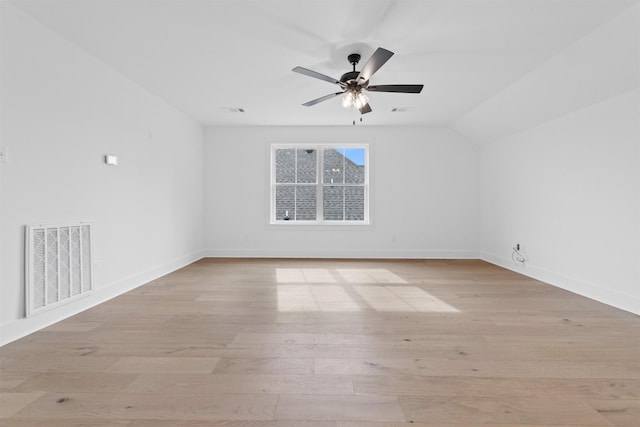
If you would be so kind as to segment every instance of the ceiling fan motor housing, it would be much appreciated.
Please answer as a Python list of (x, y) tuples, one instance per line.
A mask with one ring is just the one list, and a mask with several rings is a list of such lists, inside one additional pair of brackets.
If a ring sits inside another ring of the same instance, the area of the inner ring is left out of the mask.
[(342, 75), (340, 79), (341, 82), (348, 84), (352, 82), (356, 82), (359, 74), (359, 71), (351, 71)]
[(353, 54), (348, 55), (348, 59), (349, 63), (353, 65), (353, 71), (348, 72), (342, 75), (340, 79), (341, 82), (347, 84), (349, 88), (353, 88), (357, 83), (357, 78), (360, 73), (355, 70), (356, 64), (361, 60), (361, 55), (356, 53), (351, 53)]
[[(357, 89), (358, 83), (358, 77), (360, 72), (355, 69), (357, 65), (361, 58), (361, 54), (353, 53), (347, 56), (348, 61), (353, 65), (353, 70), (342, 75), (339, 81), (347, 85), (347, 89), (353, 90)], [(362, 87), (367, 87), (369, 82), (364, 82), (364, 84), (359, 85)]]

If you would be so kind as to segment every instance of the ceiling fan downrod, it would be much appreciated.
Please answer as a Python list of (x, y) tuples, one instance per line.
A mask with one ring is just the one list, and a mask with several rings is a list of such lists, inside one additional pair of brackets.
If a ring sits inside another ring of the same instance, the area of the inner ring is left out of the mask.
[(352, 63), (353, 68), (353, 72), (357, 71), (356, 70), (356, 66), (359, 62), (361, 58), (361, 55), (356, 53), (355, 53), (348, 55), (348, 60), (351, 65)]

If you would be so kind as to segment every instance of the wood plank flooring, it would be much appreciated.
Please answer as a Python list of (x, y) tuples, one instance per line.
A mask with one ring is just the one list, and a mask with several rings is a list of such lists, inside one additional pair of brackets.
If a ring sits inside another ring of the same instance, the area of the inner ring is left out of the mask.
[(43, 426), (184, 427), (281, 427), (512, 426), (640, 426), (640, 317), (477, 260), (344, 260), (204, 259), (94, 308), (0, 348), (0, 426), (21, 427)]

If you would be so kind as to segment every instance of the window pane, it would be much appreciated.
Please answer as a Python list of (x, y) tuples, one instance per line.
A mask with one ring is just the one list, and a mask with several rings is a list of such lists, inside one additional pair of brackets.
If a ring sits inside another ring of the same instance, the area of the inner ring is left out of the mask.
[(365, 198), (364, 187), (360, 186), (344, 186), (345, 194), (345, 219), (350, 221), (357, 220), (362, 221), (366, 218), (364, 214)]
[(316, 219), (316, 186), (280, 185), (276, 187), (276, 201), (275, 220), (303, 221)]
[(326, 184), (340, 184), (344, 183), (344, 166), (345, 160), (344, 153), (345, 149), (325, 149), (323, 152), (323, 182)]
[(287, 213), (289, 219), (293, 220), (295, 215), (295, 186), (291, 185), (284, 186), (276, 186), (276, 199), (275, 220), (287, 220)]
[(340, 186), (323, 186), (323, 214), (324, 220), (344, 220), (344, 187)]
[(316, 220), (316, 186), (296, 186), (296, 215), (295, 220), (299, 221), (310, 220)]
[(296, 174), (298, 183), (316, 183), (317, 154), (317, 150), (307, 149), (297, 149), (297, 169)]
[(275, 173), (276, 183), (295, 183), (295, 149), (275, 149)]
[(345, 183), (362, 184), (366, 181), (364, 180), (365, 168), (365, 150), (361, 148), (356, 149), (345, 149)]

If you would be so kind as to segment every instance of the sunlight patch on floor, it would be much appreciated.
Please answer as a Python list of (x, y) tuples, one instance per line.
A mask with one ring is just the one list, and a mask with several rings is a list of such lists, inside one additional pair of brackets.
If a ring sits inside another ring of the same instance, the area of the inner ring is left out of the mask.
[(336, 280), (331, 273), (327, 269), (319, 268), (306, 268), (302, 269), (294, 268), (276, 268), (276, 279), (277, 283), (336, 283)]
[[(460, 312), (456, 308), (433, 296), (427, 292), (415, 286), (396, 286), (362, 285), (351, 286), (331, 285), (279, 284), (277, 288), (278, 311), (283, 312), (357, 312), (362, 310), (371, 309), (381, 312)], [(354, 292), (360, 303), (349, 295), (349, 291)]]
[(390, 312), (412, 312), (417, 310), (411, 306), (383, 286), (376, 286), (364, 285), (362, 286), (354, 286), (355, 291), (368, 303), (370, 307), (377, 311)]
[(414, 286), (388, 286), (387, 289), (411, 306), (420, 312), (459, 312), (459, 310), (425, 291), (424, 290)]
[(405, 284), (408, 282), (387, 269), (337, 269), (338, 272), (347, 283), (380, 283), (401, 284)]
[(360, 307), (356, 302), (351, 299), (342, 286), (336, 285), (319, 286), (303, 285), (278, 285), (277, 289), (278, 305), (278, 311), (299, 312), (312, 312), (316, 311), (337, 312), (355, 312), (360, 311)]
[(302, 312), (315, 311), (320, 311), (320, 307), (315, 300), (308, 285), (277, 285), (278, 311)]
[(321, 311), (360, 311), (361, 309), (359, 305), (350, 297), (342, 286), (338, 285), (329, 285), (327, 286), (310, 286), (314, 298), (320, 307)]

